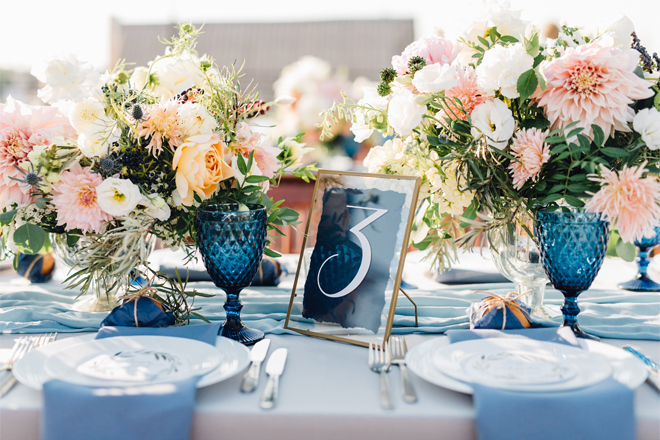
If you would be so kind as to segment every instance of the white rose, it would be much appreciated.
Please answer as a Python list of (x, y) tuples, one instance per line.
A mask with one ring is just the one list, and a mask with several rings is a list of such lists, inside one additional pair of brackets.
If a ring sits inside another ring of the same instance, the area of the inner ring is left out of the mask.
[(105, 116), (98, 120), (86, 131), (80, 134), (77, 141), (79, 149), (83, 155), (89, 158), (100, 157), (105, 157), (108, 153), (111, 144), (119, 139), (121, 132), (115, 125), (114, 121)]
[(70, 114), (70, 121), (74, 128), (79, 132), (84, 132), (90, 130), (97, 121), (105, 117), (105, 111), (103, 106), (96, 98), (86, 98), (75, 105)]
[(212, 134), (218, 127), (217, 123), (214, 117), (211, 116), (202, 104), (190, 102), (186, 102), (185, 104), (179, 106), (177, 111), (178, 115), (179, 123), (185, 138), (200, 135), (205, 135)]
[(492, 101), (487, 101), (475, 107), (471, 115), (472, 125), (471, 134), (478, 140), (482, 135), (486, 136), (488, 144), (496, 148), (501, 149), (505, 148), (515, 129), (515, 124), (511, 110), (499, 98)]
[(134, 69), (134, 70), (131, 76), (130, 81), (132, 87), (138, 90), (142, 90), (147, 83), (147, 79), (148, 69), (145, 67), (138, 67)]
[(508, 98), (514, 99), (520, 96), (517, 90), (517, 86), (518, 80), (522, 73), (532, 69), (534, 60), (526, 51), (522, 43), (516, 43), (506, 48), (500, 45), (496, 45), (485, 53), (482, 63), (476, 69), (478, 85), (489, 93), (493, 91), (501, 89), (501, 94)]
[(100, 75), (89, 63), (79, 61), (74, 54), (63, 54), (52, 59), (47, 63), (41, 63), (34, 66), (31, 72), (38, 80), (46, 84), (46, 86), (40, 89), (37, 94), (40, 99), (47, 103), (55, 103), (61, 101), (72, 101), (77, 102), (92, 95), (93, 89), (97, 86)]
[(660, 148), (660, 112), (654, 108), (649, 109), (643, 109), (638, 112), (634, 118), (633, 125), (634, 130), (640, 134), (642, 139), (650, 150), (656, 150)]
[(412, 83), (420, 93), (437, 93), (441, 91), (449, 89), (457, 85), (458, 80), (457, 75), (456, 68), (449, 65), (441, 65), (439, 63), (426, 66), (417, 72), (415, 74)]
[(156, 194), (151, 194), (151, 195), (143, 197), (139, 204), (145, 207), (145, 211), (148, 215), (161, 221), (165, 221), (168, 220), (171, 214), (171, 209), (166, 203), (164, 199)]
[(195, 57), (189, 56), (188, 58), (180, 57), (163, 59), (159, 61), (153, 66), (152, 73), (156, 74), (159, 83), (154, 87), (154, 93), (158, 96), (168, 99), (192, 87), (205, 85), (205, 80), (201, 71), (198, 67), (199, 62)]
[(106, 179), (96, 187), (97, 199), (99, 205), (103, 211), (115, 217), (121, 217), (130, 214), (137, 206), (142, 201), (143, 197), (138, 186), (133, 183), (129, 180), (111, 177)]
[(415, 96), (409, 90), (401, 89), (394, 93), (389, 105), (388, 112), (388, 121), (397, 133), (403, 136), (407, 136), (410, 132), (422, 122), (422, 116), (426, 111), (426, 106), (418, 105), (415, 101)]
[(377, 146), (371, 149), (362, 164), (367, 168), (370, 173), (394, 174), (407, 175), (415, 175), (416, 172), (415, 167), (411, 166), (413, 161), (405, 152), (405, 146), (403, 142), (400, 138), (395, 138), (391, 140), (387, 140), (383, 146)]
[(372, 135), (374, 130), (373, 125), (369, 123), (380, 114), (376, 110), (384, 110), (387, 108), (388, 102), (388, 97), (383, 97), (378, 94), (376, 86), (366, 86), (362, 88), (364, 94), (362, 99), (357, 102), (359, 106), (373, 107), (375, 110), (358, 109), (355, 113), (355, 120), (352, 124), (350, 129), (355, 135), (355, 142), (362, 143)]
[(615, 44), (624, 46), (626, 48), (630, 47), (631, 43), (631, 35), (635, 30), (634, 24), (632, 22), (627, 16), (623, 15), (620, 19), (613, 23), (608, 26), (605, 31), (606, 33), (610, 33), (613, 37)]

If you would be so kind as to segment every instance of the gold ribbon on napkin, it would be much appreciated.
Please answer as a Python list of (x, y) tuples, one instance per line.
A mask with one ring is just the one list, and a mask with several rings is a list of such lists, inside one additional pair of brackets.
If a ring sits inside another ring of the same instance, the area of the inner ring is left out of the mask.
[(474, 293), (490, 295), (481, 301), (481, 305), (474, 311), (470, 317), (470, 321), (473, 322), (476, 315), (482, 312), (481, 317), (494, 308), (503, 310), (503, 317), (502, 330), (506, 329), (506, 309), (508, 308), (518, 319), (525, 329), (531, 327), (531, 322), (529, 321), (527, 312), (523, 309), (521, 304), (515, 301), (533, 291), (531, 289), (521, 294), (511, 292), (503, 296), (485, 291), (475, 291)]
[(149, 283), (144, 286), (138, 291), (134, 292), (129, 292), (117, 298), (121, 300), (125, 300), (123, 304), (126, 304), (132, 301), (135, 301), (134, 308), (134, 314), (135, 326), (139, 327), (138, 323), (137, 312), (137, 300), (142, 297), (147, 297), (153, 301), (161, 310), (165, 310), (162, 304), (158, 299), (152, 297), (152, 295), (158, 293), (158, 289), (149, 285), (152, 283)]

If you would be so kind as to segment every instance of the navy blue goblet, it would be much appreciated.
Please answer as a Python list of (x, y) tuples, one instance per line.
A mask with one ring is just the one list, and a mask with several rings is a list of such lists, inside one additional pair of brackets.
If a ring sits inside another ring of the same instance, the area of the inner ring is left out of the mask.
[(650, 237), (644, 237), (640, 240), (634, 242), (638, 249), (638, 257), (637, 261), (638, 265), (638, 274), (636, 279), (620, 284), (618, 287), (625, 290), (651, 292), (660, 292), (660, 285), (649, 278), (647, 274), (647, 270), (649, 263), (649, 257), (650, 251), (660, 243), (660, 225), (654, 228), (655, 234)]
[(546, 211), (538, 211), (534, 226), (535, 236), (544, 268), (551, 284), (564, 295), (565, 301), (561, 309), (564, 319), (563, 326), (570, 326), (577, 337), (599, 340), (599, 338), (586, 333), (578, 326), (577, 317), (580, 311), (577, 302), (578, 295), (590, 287), (602, 265), (606, 253), (609, 234), (609, 223), (601, 218), (599, 213)]
[(263, 332), (245, 327), (240, 318), (240, 312), (243, 306), (239, 298), (240, 291), (250, 285), (258, 269), (263, 256), (267, 231), (267, 213), (264, 206), (247, 204), (248, 210), (241, 211), (238, 204), (229, 203), (204, 206), (198, 209), (195, 219), (195, 227), (197, 235), (197, 244), (206, 268), (216, 286), (224, 290), (227, 296), (224, 306), (226, 313), (226, 319), (221, 328), (219, 334), (249, 346), (265, 337)]

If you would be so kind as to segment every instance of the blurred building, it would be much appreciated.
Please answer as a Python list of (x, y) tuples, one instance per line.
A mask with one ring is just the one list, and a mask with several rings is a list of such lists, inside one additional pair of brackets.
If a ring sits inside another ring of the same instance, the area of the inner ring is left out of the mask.
[(39, 81), (28, 72), (7, 70), (0, 69), (0, 103), (4, 103), (7, 97), (12, 96), (13, 98), (28, 104), (37, 105), (44, 105), (37, 97), (37, 90), (40, 86)]
[[(252, 81), (263, 100), (273, 98), (273, 84), (280, 75), (283, 67), (311, 54), (327, 61), (336, 68), (346, 68), (352, 78), (363, 76), (376, 81), (380, 70), (390, 65), (392, 56), (399, 53), (414, 40), (413, 20), (357, 20), (353, 21), (337, 21), (282, 23), (239, 23), (205, 24), (197, 46), (200, 55), (207, 54), (213, 57), (219, 66), (230, 65), (235, 62), (239, 66), (245, 61), (243, 71), (246, 82)], [(113, 20), (111, 46), (111, 66), (120, 58), (141, 67), (163, 53), (165, 47), (159, 40), (171, 38), (175, 33), (174, 25), (125, 25)]]

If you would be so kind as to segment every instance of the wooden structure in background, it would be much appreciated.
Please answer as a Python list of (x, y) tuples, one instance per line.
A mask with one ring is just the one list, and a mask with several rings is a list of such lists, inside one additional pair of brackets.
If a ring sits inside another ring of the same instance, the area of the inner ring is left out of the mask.
[[(211, 55), (219, 66), (242, 65), (244, 61), (242, 85), (246, 87), (251, 80), (261, 98), (268, 100), (273, 98), (273, 84), (281, 74), (282, 68), (308, 55), (313, 55), (330, 63), (333, 67), (347, 69), (351, 79), (362, 76), (377, 82), (381, 69), (390, 66), (392, 54), (401, 53), (406, 46), (414, 40), (414, 25), (411, 19), (395, 20), (356, 20), (280, 23), (206, 23), (198, 40), (197, 50), (200, 55), (205, 54)], [(176, 32), (172, 23), (155, 25), (124, 25), (113, 19), (111, 30), (111, 65), (121, 58), (138, 66), (146, 66), (148, 62), (163, 54), (165, 47), (158, 39), (170, 39)]]
[(302, 179), (291, 176), (284, 176), (277, 188), (272, 188), (267, 194), (276, 201), (284, 199), (286, 201), (281, 205), (298, 211), (302, 223), (296, 225), (297, 232), (293, 227), (289, 226), (282, 230), (286, 235), (275, 240), (272, 248), (277, 251), (283, 253), (288, 253), (299, 254), (303, 243), (303, 237), (315, 187), (315, 182), (306, 183)]

